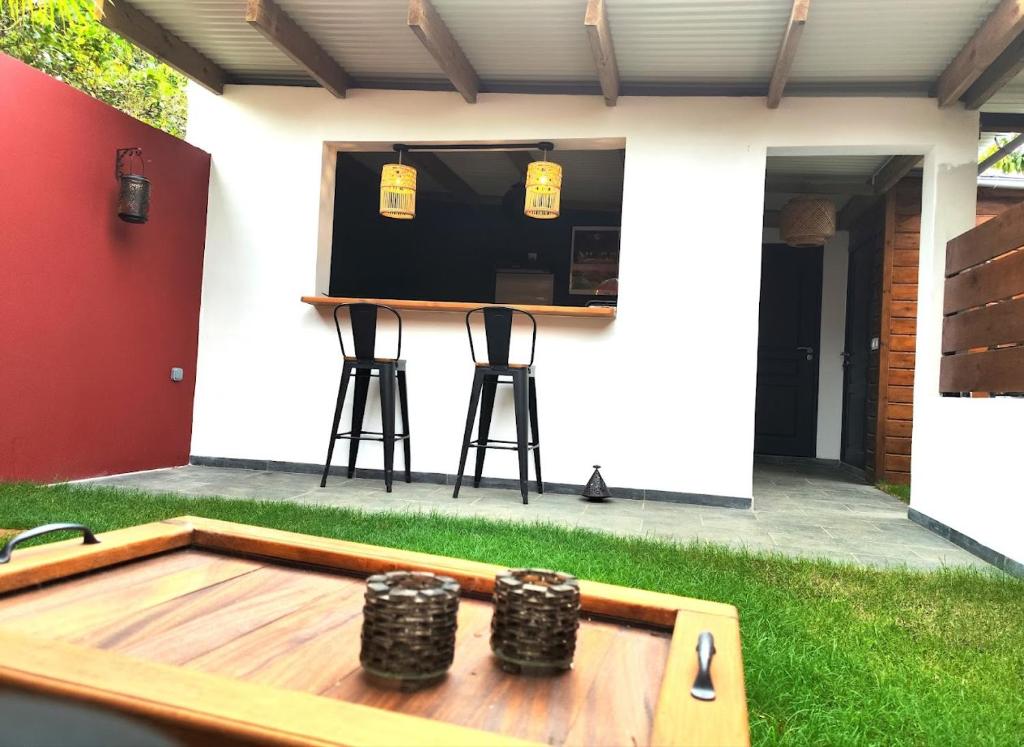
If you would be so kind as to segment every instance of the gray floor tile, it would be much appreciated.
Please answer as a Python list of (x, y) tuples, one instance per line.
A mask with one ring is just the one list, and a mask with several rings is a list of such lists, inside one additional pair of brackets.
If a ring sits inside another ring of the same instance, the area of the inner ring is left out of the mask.
[(458, 501), (452, 498), (453, 486), (395, 481), (392, 494), (385, 493), (383, 480), (329, 476), (326, 489), (319, 488), (319, 474), (188, 466), (107, 478), (83, 484), (187, 495), (286, 501), (315, 506), (341, 507), (369, 511), (394, 511), (405, 514), (432, 513), (526, 523), (544, 523), (683, 542), (699, 541), (799, 557), (823, 558), (878, 567), (940, 568), (946, 566), (989, 568), (983, 561), (907, 520), (905, 504), (866, 485), (858, 484), (837, 469), (815, 465), (759, 465), (755, 466), (753, 510), (728, 509), (661, 502), (620, 499), (594, 504), (569, 495), (531, 493), (525, 507), (517, 490), (489, 488), (474, 489), (465, 482)]

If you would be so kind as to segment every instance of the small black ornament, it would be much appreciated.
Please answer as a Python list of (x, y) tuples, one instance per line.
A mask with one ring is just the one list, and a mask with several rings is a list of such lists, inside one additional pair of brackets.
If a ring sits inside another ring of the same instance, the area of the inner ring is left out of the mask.
[(582, 492), (582, 496), (592, 501), (602, 501), (612, 496), (604, 480), (599, 471), (601, 465), (594, 465), (594, 472)]

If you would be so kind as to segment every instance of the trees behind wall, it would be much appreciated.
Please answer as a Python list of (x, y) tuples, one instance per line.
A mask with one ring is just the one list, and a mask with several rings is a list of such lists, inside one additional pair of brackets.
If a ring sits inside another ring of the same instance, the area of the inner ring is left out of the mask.
[(102, 25), (93, 15), (93, 0), (0, 0), (0, 50), (132, 116), (178, 137), (184, 136), (187, 115), (186, 78)]

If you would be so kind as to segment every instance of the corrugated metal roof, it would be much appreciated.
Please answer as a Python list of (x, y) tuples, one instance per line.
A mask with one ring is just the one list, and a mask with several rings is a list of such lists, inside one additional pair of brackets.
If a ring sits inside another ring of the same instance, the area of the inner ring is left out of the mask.
[(442, 18), (483, 81), (500, 83), (518, 81), (537, 83), (595, 81), (596, 76), (583, 21), (587, 0), (517, 0), (511, 3), (500, 0), (433, 0), (434, 7)]
[(308, 33), (357, 81), (398, 81), (447, 83), (447, 79), (431, 56), (407, 25), (408, 0), (276, 0), (278, 6)]
[(617, 0), (607, 0), (608, 15), (622, 81), (626, 83), (734, 83), (767, 85), (792, 5), (790, 0)]
[(286, 55), (264, 39), (262, 35), (244, 21), (246, 0), (131, 0), (132, 5), (163, 27), (208, 57), (238, 79), (306, 85), (313, 84), (312, 79)]
[(816, 1), (811, 4), (808, 18), (791, 73), (790, 85), (796, 89), (802, 84), (865, 84), (874, 83), (915, 85), (925, 91), (933, 83), (998, 3), (999, 0), (828, 0)]
[[(790, 11), (792, 0), (605, 0), (625, 95), (645, 93), (765, 94)], [(792, 69), (786, 94), (925, 93), (1000, 0), (814, 0)], [(583, 23), (587, 0), (433, 0), (434, 5), (480, 76), (483, 90), (558, 90), (597, 93), (598, 83)], [(276, 0), (279, 6), (312, 36), (363, 86), (451, 88), (439, 67), (407, 25), (408, 0)], [(133, 5), (223, 67), (236, 81), (311, 84), (310, 76), (244, 21), (246, 0), (129, 0)], [(1024, 75), (984, 107), (988, 110), (1024, 111)]]
[(767, 175), (807, 176), (805, 177), (870, 177), (889, 160), (889, 156), (875, 156), (768, 156), (766, 169)]

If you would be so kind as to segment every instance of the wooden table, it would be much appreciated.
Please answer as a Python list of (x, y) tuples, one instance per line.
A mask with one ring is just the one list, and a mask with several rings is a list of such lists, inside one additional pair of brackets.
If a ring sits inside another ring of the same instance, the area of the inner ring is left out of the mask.
[[(74, 540), (15, 551), (10, 563), (0, 568), (0, 685), (88, 703), (139, 717), (188, 742), (356, 745), (657, 744), (740, 745), (749, 743), (737, 610), (728, 605), (584, 581), (580, 583), (583, 613), (573, 671), (554, 677), (515, 676), (502, 672), (488, 650), (493, 579), (504, 567), (190, 517), (183, 517), (99, 535), (100, 544), (86, 545)], [(364, 576), (394, 569), (428, 570), (456, 577), (463, 589), (454, 666), (442, 684), (412, 694), (375, 687), (364, 678), (358, 661)], [(701, 630), (711, 630), (718, 650), (711, 667), (718, 697), (709, 703), (688, 695), (697, 669), (695, 643)]]

